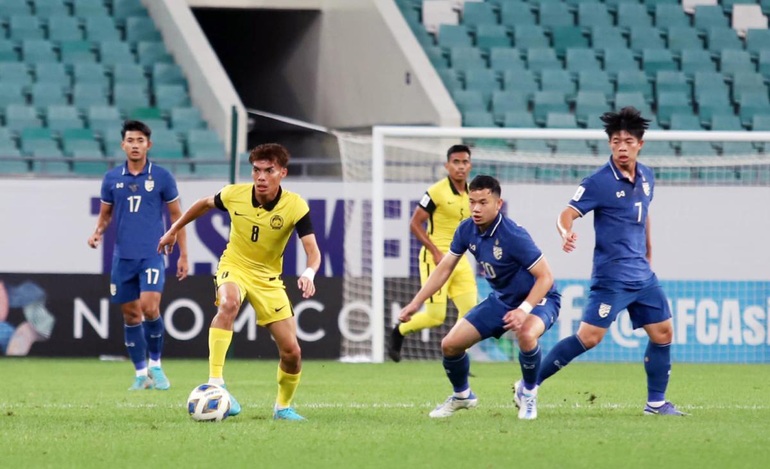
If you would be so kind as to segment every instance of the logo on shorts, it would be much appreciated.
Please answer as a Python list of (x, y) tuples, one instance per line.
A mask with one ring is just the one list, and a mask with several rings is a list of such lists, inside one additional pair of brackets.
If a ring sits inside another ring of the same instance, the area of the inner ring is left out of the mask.
[(274, 308), (274, 309), (276, 313), (281, 311), (284, 307), (285, 308), (286, 305), (283, 306), (279, 307), (281, 308)]
[(110, 290), (111, 296), (115, 296), (117, 292), (117, 289), (116, 284), (110, 284)]
[(154, 188), (155, 183), (154, 180), (150, 179), (146, 180), (145, 179), (144, 186), (146, 191), (151, 192)]
[(611, 310), (611, 305), (607, 304), (601, 303), (598, 310), (598, 313), (601, 318), (606, 318), (609, 314)]
[(281, 229), (284, 225), (284, 221), (282, 217), (278, 215), (274, 215), (270, 220), (270, 225), (272, 229), (276, 230)]
[(474, 244), (470, 244), (469, 247), (470, 251), (475, 252), (476, 250), (476, 245)]

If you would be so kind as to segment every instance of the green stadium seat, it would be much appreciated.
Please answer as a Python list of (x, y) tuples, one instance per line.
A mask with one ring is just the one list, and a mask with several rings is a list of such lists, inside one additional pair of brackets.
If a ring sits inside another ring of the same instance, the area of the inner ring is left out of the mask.
[(541, 74), (541, 91), (552, 91), (561, 92), (569, 103), (574, 102), (576, 91), (576, 84), (573, 80), (570, 72), (566, 70), (552, 70), (544, 70)]
[(149, 91), (149, 81), (145, 73), (144, 67), (135, 63), (116, 63), (113, 68), (113, 83), (118, 84), (142, 84), (145, 90)]
[(713, 90), (710, 92), (705, 92), (703, 95), (696, 99), (697, 106), (701, 124), (705, 126), (710, 125), (713, 115), (718, 114), (734, 114), (733, 104), (730, 101), (727, 91), (721, 91)]
[(635, 26), (630, 29), (629, 38), (629, 46), (637, 58), (641, 58), (644, 50), (667, 50), (667, 48), (660, 29), (650, 26)]
[(85, 39), (91, 41), (119, 41), (122, 39), (120, 31), (118, 30), (112, 17), (108, 16), (102, 16), (97, 14), (85, 16), (84, 30), (85, 32)]
[(56, 141), (52, 140), (44, 140), (34, 140), (22, 143), (22, 150), (24, 155), (39, 158), (47, 158), (56, 159), (61, 158), (64, 156)]
[(751, 130), (756, 131), (770, 131), (770, 111), (766, 114), (755, 114), (752, 119), (751, 126)]
[(693, 17), (693, 26), (701, 31), (705, 32), (712, 27), (729, 27), (728, 19), (720, 5), (696, 5)]
[(26, 104), (26, 98), (24, 92), (24, 84), (4, 82), (0, 79), (0, 109), (3, 109), (7, 106), (13, 104), (21, 105)]
[(154, 87), (154, 98), (156, 107), (163, 109), (169, 109), (173, 107), (181, 107), (190, 105), (190, 99), (185, 86), (178, 84), (161, 84)]
[(13, 84), (20, 85), (25, 87), (31, 84), (33, 80), (29, 72), (28, 66), (26, 64), (19, 62), (0, 62), (0, 83), (4, 86)]
[(94, 62), (81, 62), (73, 64), (73, 78), (76, 85), (92, 85), (101, 87), (104, 94), (110, 87), (110, 81), (107, 74), (107, 71), (102, 64)]
[(578, 155), (587, 155), (594, 156), (594, 148), (588, 144), (585, 140), (555, 140), (554, 149), (557, 154)]
[(680, 3), (673, 4), (671, 3), (662, 3), (654, 6), (654, 10), (655, 26), (659, 28), (685, 27), (690, 29), (690, 18), (684, 11)]
[(157, 41), (162, 40), (160, 33), (157, 29), (152, 19), (148, 17), (142, 17), (132, 16), (126, 18), (125, 22), (126, 40), (130, 42), (147, 41)]
[[(686, 183), (691, 181), (692, 177), (691, 170), (688, 168), (673, 168), (663, 167), (661, 168), (655, 168), (655, 174), (656, 180), (666, 183)], [(645, 147), (642, 151), (646, 150), (648, 143), (646, 143)], [(660, 156), (666, 156), (665, 154)]]
[(186, 140), (188, 143), (188, 145), (199, 145), (203, 144), (216, 143), (221, 145), (221, 141), (218, 134), (214, 131), (209, 129), (192, 129), (186, 132)]
[(60, 47), (61, 61), (66, 64), (71, 64), (96, 62), (96, 56), (93, 50), (91, 42), (86, 40), (87, 41), (62, 41)]
[(684, 113), (673, 113), (670, 118), (670, 130), (704, 130), (700, 122), (699, 118), (690, 112)]
[(527, 65), (529, 70), (538, 73), (550, 69), (562, 69), (562, 64), (557, 57), (554, 49), (550, 48), (532, 48), (527, 50)]
[(36, 109), (32, 106), (28, 106), (25, 104), (10, 104), (6, 106), (4, 115), (5, 127), (17, 131), (21, 131), (27, 128), (32, 128), (39, 127), (42, 125)]
[(464, 4), (462, 15), (462, 23), (473, 30), (481, 26), (498, 24), (498, 18), (492, 5), (484, 2), (469, 2)]
[(48, 128), (55, 130), (62, 131), (66, 129), (81, 129), (83, 126), (83, 122), (80, 117), (78, 109), (74, 106), (51, 105), (46, 108), (46, 123)]
[(556, 26), (551, 29), (552, 46), (556, 53), (557, 57), (561, 59), (564, 58), (567, 48), (587, 48), (589, 44), (588, 37), (585, 35), (581, 26)]
[(667, 49), (644, 49), (642, 52), (642, 68), (650, 78), (654, 78), (658, 72), (666, 70), (671, 71), (678, 71), (678, 66), (674, 59), (672, 52)]
[(32, 11), (29, 4), (25, 2), (17, 0), (0, 0), (0, 16), (10, 17), (11, 16), (28, 16), (32, 14)]
[(503, 72), (509, 70), (523, 70), (527, 68), (518, 51), (518, 50), (511, 48), (505, 48), (495, 47), (490, 49), (489, 54), (489, 63), (490, 69), (500, 72)]
[(4, 38), (0, 37), (0, 62), (15, 62), (19, 61), (19, 55), (16, 49), (15, 43)]
[(618, 73), (616, 80), (616, 92), (640, 92), (647, 103), (653, 103), (653, 89), (652, 84), (647, 74), (639, 70), (623, 70)]
[(525, 110), (520, 111), (509, 111), (504, 114), (503, 122), (503, 126), (507, 128), (536, 128), (537, 126), (534, 121), (533, 114)]
[(707, 30), (706, 41), (708, 48), (713, 57), (718, 58), (723, 50), (733, 50), (742, 51), (744, 48), (742, 40), (738, 36), (735, 30), (725, 27), (712, 27)]
[[(0, 174), (17, 174), (22, 175), (28, 173), (30, 170), (29, 162), (21, 160), (3, 160), (0, 163)], [(20, 157), (21, 153), (18, 149), (10, 150), (6, 150), (0, 149), (0, 155), (7, 157)]]
[(767, 93), (768, 89), (765, 83), (764, 78), (761, 74), (754, 72), (747, 72), (734, 72), (732, 79), (732, 97), (733, 103), (738, 103), (742, 94), (746, 92), (752, 92)]
[(123, 120), (122, 119), (119, 111), (116, 107), (108, 106), (89, 106), (86, 110), (86, 115), (89, 128), (103, 135), (107, 131), (114, 129), (120, 129)]
[(442, 80), (443, 83), (449, 93), (452, 94), (457, 90), (461, 90), (463, 86), (457, 74), (454, 70), (448, 69), (438, 69), (437, 72)]
[(529, 97), (527, 93), (514, 91), (495, 91), (492, 95), (492, 111), (495, 116), (502, 118), (505, 113), (515, 111), (527, 111), (529, 104)]
[(589, 35), (591, 47), (595, 50), (596, 53), (600, 53), (607, 48), (627, 48), (628, 44), (627, 40), (623, 34), (621, 28), (613, 26), (602, 27), (600, 26), (591, 27)]
[(681, 54), (684, 49), (703, 49), (703, 42), (696, 29), (692, 28), (689, 26), (673, 26), (668, 28), (667, 33), (667, 42), (668, 48), (677, 59), (681, 59)]
[(64, 140), (63, 143), (65, 156), (76, 158), (98, 158), (104, 156), (101, 146), (96, 140), (75, 140)]
[(660, 71), (656, 74), (655, 81), (656, 102), (660, 103), (660, 92), (680, 92), (685, 94), (688, 99), (688, 103), (691, 103), (692, 92), (690, 84), (686, 76), (683, 72), (666, 70), (667, 71)]
[(610, 80), (609, 75), (605, 70), (583, 70), (578, 73), (577, 84), (577, 88), (578, 92), (585, 91), (589, 92), (596, 91), (603, 93), (605, 97), (605, 102), (613, 98), (615, 90), (614, 85)]
[(714, 157), (719, 155), (715, 147), (708, 142), (702, 141), (682, 141), (678, 146), (680, 155), (683, 156)]
[(722, 50), (719, 55), (720, 71), (729, 78), (735, 73), (744, 72), (755, 72), (756, 68), (751, 59), (749, 52), (742, 50), (734, 50), (728, 49), (726, 50)]
[(461, 71), (473, 69), (486, 68), (487, 66), (486, 60), (482, 56), (482, 51), (476, 47), (462, 46), (448, 48), (448, 52), (451, 67), (456, 70)]
[[(496, 125), (491, 113), (484, 111), (470, 111), (463, 114), (463, 127), (495, 127)], [(198, 157), (198, 155), (193, 153), (193, 151), (200, 151), (199, 147), (191, 146), (191, 156)]]
[(111, 165), (108, 161), (93, 161), (85, 160), (81, 158), (77, 158), (72, 161), (73, 172), (78, 175), (89, 176), (103, 175), (110, 169)]
[(613, 26), (614, 24), (612, 16), (609, 13), (606, 6), (603, 3), (593, 2), (582, 2), (577, 5), (577, 24), (585, 28), (590, 28), (600, 26)]
[(766, 92), (746, 92), (741, 94), (741, 97), (739, 101), (739, 114), (743, 125), (747, 127), (750, 125), (755, 114), (766, 114), (770, 113), (770, 101)]
[(186, 80), (179, 66), (175, 64), (163, 63), (157, 63), (152, 66), (152, 73), (151, 71), (153, 85), (164, 84), (177, 84), (186, 85)]
[(77, 82), (73, 85), (72, 100), (72, 104), (80, 108), (86, 108), (90, 106), (108, 105), (107, 95), (103, 85), (99, 84), (85, 84)]
[(514, 27), (514, 39), (513, 44), (521, 53), (526, 54), (527, 49), (536, 48), (550, 48), (551, 45), (543, 27), (534, 22), (532, 23), (518, 25)]
[(546, 116), (546, 122), (545, 126), (548, 128), (573, 129), (578, 128), (577, 122), (574, 114), (567, 112), (548, 112)]
[(536, 178), (541, 181), (552, 183), (565, 182), (572, 182), (573, 177), (571, 168), (564, 166), (543, 166), (539, 165), (536, 169)]
[(117, 41), (102, 41), (97, 43), (100, 57), (100, 62), (105, 65), (128, 64), (132, 64), (136, 62), (136, 59), (127, 42)]
[(496, 25), (479, 25), (476, 34), (476, 46), (483, 49), (487, 50), (494, 47), (511, 47), (511, 39), (505, 26), (494, 24)]
[(137, 108), (150, 107), (150, 100), (149, 96), (141, 84), (115, 84), (113, 87), (113, 104), (120, 109), (124, 109), (128, 113)]
[(675, 149), (671, 146), (669, 142), (665, 141), (657, 141), (645, 140), (645, 142), (640, 153), (644, 156), (675, 156)]
[[(553, 147), (544, 140), (538, 139), (519, 139), (514, 141), (516, 152), (532, 154), (551, 155), (553, 152)], [(527, 175), (531, 178), (536, 177), (536, 167), (527, 167), (528, 172), (532, 175)], [(506, 169), (517, 172), (523, 168), (512, 167)]]
[(759, 54), (763, 51), (770, 51), (770, 29), (748, 29), (746, 33), (745, 42), (746, 50), (751, 54), (752, 59), (756, 60), (759, 58)]
[(643, 116), (652, 115), (653, 113), (642, 92), (636, 91), (626, 92), (618, 91), (615, 96), (614, 103), (615, 109), (620, 109), (627, 106), (632, 106), (638, 109)]
[(444, 48), (459, 47), (472, 47), (473, 45), (468, 29), (463, 25), (457, 25), (441, 24), (439, 27), (437, 41), (437, 45)]
[(140, 1), (141, 0), (114, 0), (113, 5), (113, 13), (116, 18), (123, 18), (147, 16), (147, 11)]
[(56, 83), (40, 82), (35, 82), (30, 88), (31, 103), (39, 109), (43, 108), (50, 105), (68, 105), (68, 98), (65, 96), (62, 85)]
[(137, 45), (137, 55), (138, 63), (144, 66), (150, 66), (156, 63), (173, 63), (173, 59), (162, 41), (140, 41)]
[(41, 63), (33, 64), (34, 83), (40, 84), (44, 83), (49, 84), (55, 84), (68, 91), (72, 80), (66, 70), (65, 65), (59, 62), (45, 62)]
[(22, 41), (22, 56), (24, 61), (29, 64), (32, 64), (40, 62), (54, 62), (58, 60), (58, 57), (54, 50), (53, 44), (47, 40), (43, 39), (27, 39)]
[(539, 24), (547, 28), (553, 28), (563, 26), (572, 26), (576, 23), (574, 17), (567, 4), (559, 2), (541, 2), (539, 9)]
[(513, 27), (515, 28), (521, 25), (536, 25), (537, 21), (533, 12), (530, 4), (524, 1), (507, 1), (502, 3), (500, 9), (500, 23), (506, 26)]
[(610, 76), (612, 78), (616, 77), (620, 72), (627, 71), (639, 71), (641, 70), (639, 65), (630, 49), (617, 47), (619, 48), (608, 48), (603, 50), (603, 68)]
[(57, 19), (69, 16), (70, 11), (64, 0), (33, 0), (36, 17), (45, 18), (49, 20), (49, 31), (50, 29), (52, 19)]
[(9, 21), (9, 38), (18, 41), (33, 39), (44, 39), (45, 35), (40, 20), (37, 16), (27, 15), (11, 15)]
[(48, 20), (48, 31), (49, 29), (48, 39), (52, 41), (78, 41), (83, 40), (83, 31), (81, 30), (79, 21), (77, 18), (60, 14), (52, 14)]
[(564, 93), (556, 91), (539, 91), (534, 94), (533, 105), (533, 111), (535, 122), (539, 125), (545, 125), (547, 120), (548, 113), (553, 112), (569, 112), (569, 107)]
[(580, 72), (586, 70), (602, 70), (602, 66), (596, 56), (594, 49), (588, 48), (567, 48), (565, 56), (565, 68), (575, 76)]
[(534, 93), (540, 89), (533, 71), (527, 70), (525, 71), (506, 71), (504, 74), (504, 90), (509, 91), (517, 91), (526, 93), (530, 100)]
[(148, 107), (144, 108), (136, 108), (132, 110), (128, 113), (128, 118), (143, 121), (155, 119), (155, 120), (163, 118), (163, 113), (160, 108), (154, 107)]
[(580, 89), (577, 93), (575, 101), (575, 115), (577, 123), (586, 126), (591, 115), (599, 115), (611, 110), (607, 100), (607, 95), (601, 91), (587, 91)]
[(685, 114), (693, 112), (688, 95), (686, 93), (679, 91), (665, 91), (658, 93), (657, 110), (657, 116), (659, 124), (664, 127), (670, 126), (672, 114), (677, 113)]
[(202, 118), (199, 110), (195, 107), (175, 107), (170, 110), (170, 120), (171, 128), (176, 131), (183, 132), (193, 129), (205, 128), (206, 125)]
[(618, 4), (616, 20), (616, 25), (623, 28), (630, 29), (637, 27), (652, 27), (652, 19), (645, 6), (638, 3), (623, 2)]
[(712, 72), (716, 71), (716, 65), (708, 51), (701, 49), (684, 49), (681, 51), (680, 70), (684, 72), (689, 76), (693, 76), (697, 72)]

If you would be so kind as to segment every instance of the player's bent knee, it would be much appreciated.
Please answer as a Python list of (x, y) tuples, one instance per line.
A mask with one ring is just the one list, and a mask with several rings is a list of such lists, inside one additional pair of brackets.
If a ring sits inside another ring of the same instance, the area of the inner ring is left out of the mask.
[(292, 366), (296, 366), (301, 360), (301, 349), (297, 343), (295, 346), (279, 350), (280, 360), (285, 363)]
[(234, 318), (237, 314), (240, 308), (240, 302), (234, 298), (226, 298), (219, 301), (218, 314), (228, 317)]
[(465, 347), (461, 346), (446, 338), (444, 338), (441, 344), (442, 352), (443, 356), (448, 357), (452, 357), (461, 355), (465, 351)]
[(528, 350), (534, 349), (537, 343), (538, 339), (541, 334), (535, 327), (531, 327), (524, 325), (517, 333), (517, 339), (522, 349), (526, 348)]

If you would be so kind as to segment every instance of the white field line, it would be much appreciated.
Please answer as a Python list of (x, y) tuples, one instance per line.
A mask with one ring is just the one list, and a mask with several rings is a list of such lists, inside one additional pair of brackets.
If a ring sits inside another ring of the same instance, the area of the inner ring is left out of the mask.
[[(438, 403), (425, 402), (421, 403), (393, 402), (370, 403), (350, 402), (301, 402), (297, 402), (297, 408), (326, 409), (431, 409)], [(23, 409), (93, 409), (107, 407), (104, 403), (98, 405), (55, 403), (38, 403), (0, 402), (0, 409), (4, 410)], [(636, 404), (601, 403), (591, 404), (583, 403), (563, 404), (554, 404), (540, 403), (538, 409), (571, 409), (588, 408), (611, 409), (638, 409), (644, 407), (644, 403)], [(721, 404), (705, 405), (682, 405), (676, 406), (683, 410), (745, 410), (749, 411), (764, 410), (770, 410), (770, 405), (725, 405)], [(184, 403), (176, 404), (135, 403), (117, 402), (115, 408), (156, 409), (177, 409), (185, 407)], [(510, 409), (515, 407), (513, 403), (507, 404), (494, 403), (488, 404), (480, 400), (479, 407), (491, 409)], [(246, 408), (258, 408), (265, 407), (264, 405), (242, 405)]]

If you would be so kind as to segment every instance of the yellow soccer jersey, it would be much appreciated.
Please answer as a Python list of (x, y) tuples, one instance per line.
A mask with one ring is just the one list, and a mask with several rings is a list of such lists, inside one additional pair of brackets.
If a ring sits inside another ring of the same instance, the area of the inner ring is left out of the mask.
[[(444, 253), (448, 251), (456, 229), (459, 223), (470, 216), (469, 201), (467, 186), (465, 191), (462, 195), (457, 191), (448, 177), (439, 181), (430, 187), (418, 204), (430, 214), (427, 226), (427, 232), (432, 242)], [(421, 251), (421, 256), (426, 255), (424, 246)]]
[(312, 226), (309, 220), (309, 206), (299, 195), (280, 188), (276, 199), (263, 206), (258, 203), (254, 194), (254, 185), (250, 183), (226, 185), (215, 197), (217, 207), (228, 212), (231, 218), (230, 236), (227, 246), (221, 258), (221, 262), (235, 264), (258, 276), (275, 277), (281, 275), (284, 250), (293, 231), (298, 223), (304, 228), (296, 227), (300, 237), (312, 233)]

